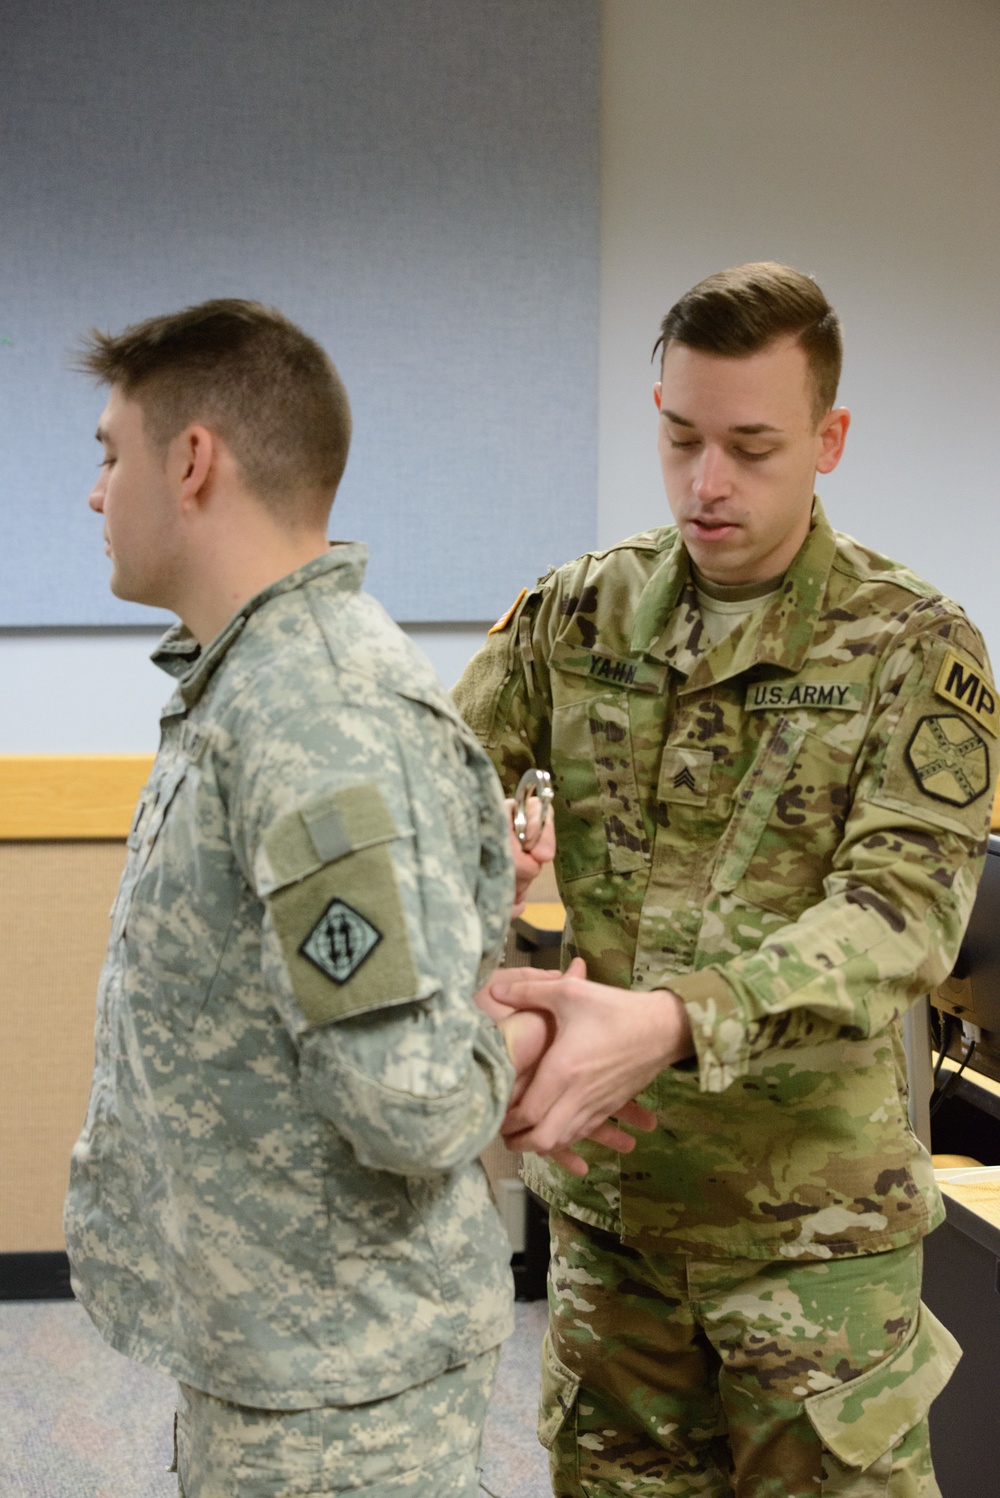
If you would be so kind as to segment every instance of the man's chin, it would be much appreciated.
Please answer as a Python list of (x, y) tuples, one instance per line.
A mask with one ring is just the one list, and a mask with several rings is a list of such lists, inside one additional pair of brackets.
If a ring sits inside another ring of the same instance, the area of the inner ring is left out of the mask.
[(113, 595), (122, 601), (140, 604), (155, 607), (162, 607), (155, 598), (149, 597), (146, 591), (134, 582), (122, 577), (117, 570), (113, 570), (109, 579), (109, 588)]

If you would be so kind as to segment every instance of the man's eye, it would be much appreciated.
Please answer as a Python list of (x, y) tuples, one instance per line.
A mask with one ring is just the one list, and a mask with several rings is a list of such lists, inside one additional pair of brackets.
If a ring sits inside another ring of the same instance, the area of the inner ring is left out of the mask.
[(669, 439), (671, 447), (675, 449), (690, 449), (698, 445), (697, 440), (693, 439), (680, 440), (670, 437)]
[(738, 455), (752, 462), (761, 461), (771, 456), (775, 449), (769, 449), (761, 451), (755, 451), (738, 448), (736, 450)]

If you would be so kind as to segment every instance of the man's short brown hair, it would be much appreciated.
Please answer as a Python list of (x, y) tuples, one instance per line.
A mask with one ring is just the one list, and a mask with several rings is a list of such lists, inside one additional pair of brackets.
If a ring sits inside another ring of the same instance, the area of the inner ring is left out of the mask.
[(246, 299), (217, 299), (132, 325), (116, 336), (93, 329), (83, 344), (75, 367), (116, 388), (142, 406), (145, 429), (152, 443), (163, 448), (188, 425), (197, 421), (217, 433), (232, 451), (248, 489), (270, 509), (293, 525), (326, 517), (345, 467), (351, 435), (351, 415), (347, 393), (332, 362), (321, 347), (276, 310)]
[(719, 272), (704, 279), (677, 301), (662, 321), (660, 335), (652, 353), (665, 352), (671, 340), (702, 351), (729, 357), (744, 357), (758, 352), (780, 337), (793, 336), (805, 352), (815, 388), (813, 413), (816, 423), (832, 408), (836, 398), (842, 363), (842, 339), (839, 319), (813, 278), (777, 262), (753, 262)]

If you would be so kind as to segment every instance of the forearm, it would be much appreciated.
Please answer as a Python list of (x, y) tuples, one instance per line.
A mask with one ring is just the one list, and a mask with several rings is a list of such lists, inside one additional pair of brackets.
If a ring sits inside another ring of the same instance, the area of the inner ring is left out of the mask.
[(348, 1140), (361, 1165), (402, 1175), (431, 1175), (456, 1169), (474, 1159), (497, 1134), (503, 1121), (514, 1073), (502, 1036), (492, 1021), (480, 1015), (464, 1043), (464, 1060), (455, 1055), (446, 1070), (424, 1061), (410, 1021), (398, 1041), (381, 1046), (373, 1035), (347, 1042), (336, 1026), (309, 1034), (301, 1050), (301, 1083), (312, 1106)]
[(980, 863), (965, 862), (942, 883), (894, 868), (868, 872), (866, 879), (834, 877), (828, 881), (830, 895), (796, 921), (774, 933), (755, 951), (678, 978), (674, 985), (690, 1016), (702, 1091), (723, 1091), (764, 1054), (845, 1039), (861, 1040), (882, 1031), (918, 997), (943, 980), (953, 965), (975, 893)]

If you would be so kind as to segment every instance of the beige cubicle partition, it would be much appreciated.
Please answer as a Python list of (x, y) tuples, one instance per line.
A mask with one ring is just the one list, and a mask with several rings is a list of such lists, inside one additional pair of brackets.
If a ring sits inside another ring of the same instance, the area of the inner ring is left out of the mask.
[[(0, 1157), (0, 1253), (41, 1252), (62, 1249), (61, 1212), (70, 1152), (84, 1115), (92, 1061), (95, 990), (107, 936), (108, 914), (124, 857), (124, 844), (135, 800), (150, 768), (151, 756), (0, 756)], [(550, 874), (533, 893), (545, 902), (526, 913), (548, 924), (562, 916)], [(498, 1142), (486, 1154), (487, 1165), (494, 1182), (513, 1176), (517, 1163)], [(1000, 830), (1000, 791), (994, 804), (993, 825)], [(531, 960), (514, 954), (513, 946), (507, 961)]]
[(63, 1249), (61, 1216), (70, 1152), (85, 1112), (92, 1063), (95, 991), (108, 933), (108, 915), (124, 858), (124, 843), (137, 795), (148, 773), (152, 756), (0, 756), (0, 1253), (52, 1252)]

